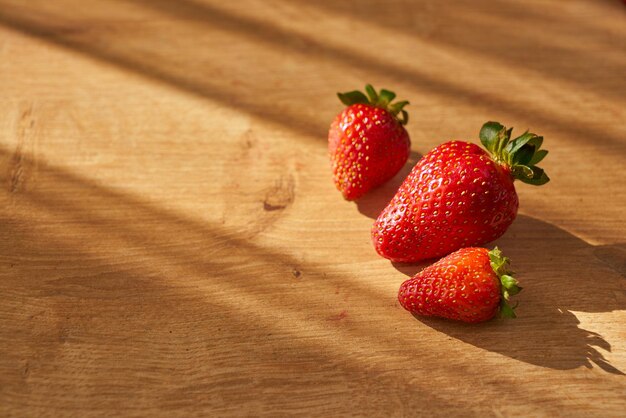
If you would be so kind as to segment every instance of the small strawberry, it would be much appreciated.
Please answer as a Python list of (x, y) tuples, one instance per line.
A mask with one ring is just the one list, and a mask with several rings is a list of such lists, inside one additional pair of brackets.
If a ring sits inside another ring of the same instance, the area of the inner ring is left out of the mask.
[(408, 113), (402, 108), (409, 103), (404, 101), (391, 104), (396, 95), (392, 92), (383, 89), (378, 94), (370, 84), (365, 89), (369, 97), (359, 91), (338, 94), (339, 99), (348, 107), (338, 114), (332, 123), (328, 134), (329, 150), (335, 184), (346, 200), (356, 200), (372, 189), (383, 184), (397, 174), (407, 161), (410, 150), (410, 138), (404, 127), (408, 120)]
[(382, 256), (394, 261), (411, 262), (442, 256), (463, 247), (480, 245), (495, 240), (505, 232), (516, 216), (518, 208), (518, 199), (513, 182), (515, 178), (534, 185), (543, 185), (550, 180), (542, 169), (536, 166), (547, 154), (547, 150), (539, 150), (544, 138), (528, 132), (510, 141), (511, 130), (496, 122), (488, 122), (481, 128), (480, 139), (488, 152), (474, 144), (460, 141), (447, 142), (433, 149), (419, 161), (405, 180), (394, 197), (375, 222), (372, 231), (372, 238), (376, 251)]
[(400, 304), (411, 313), (428, 316), (435, 316), (472, 323), (485, 321), (491, 319), (499, 313), (502, 317), (515, 318), (514, 308), (508, 304), (509, 297), (518, 293), (521, 289), (507, 268), (509, 260), (496, 247), (491, 251), (484, 248), (463, 248), (449, 255), (423, 270), (412, 278), (404, 282), (400, 287), (398, 297)]

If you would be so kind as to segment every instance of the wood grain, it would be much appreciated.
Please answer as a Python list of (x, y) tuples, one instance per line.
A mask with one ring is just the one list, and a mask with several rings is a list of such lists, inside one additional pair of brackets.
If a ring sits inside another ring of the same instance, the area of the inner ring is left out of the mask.
[[(91, 0), (0, 0), (0, 415), (5, 416), (552, 416), (622, 416), (626, 408), (626, 190), (622, 182), (626, 175), (626, 9), (620, 1), (327, 1)], [(470, 327), (443, 321), (417, 319), (403, 311), (395, 299), (400, 283), (425, 265), (394, 265), (376, 255), (369, 240), (370, 225), (419, 156), (446, 139), (477, 140), (477, 131), (486, 119), (541, 133), (551, 153), (544, 164), (553, 181), (541, 188), (519, 185), (520, 216), (497, 244), (511, 257), (523, 287), (517, 320)], [(392, 89), (411, 102), (412, 159), (397, 177), (356, 204), (344, 201), (331, 183), (326, 149), (326, 129), (340, 107), (334, 92), (360, 87), (367, 82)]]

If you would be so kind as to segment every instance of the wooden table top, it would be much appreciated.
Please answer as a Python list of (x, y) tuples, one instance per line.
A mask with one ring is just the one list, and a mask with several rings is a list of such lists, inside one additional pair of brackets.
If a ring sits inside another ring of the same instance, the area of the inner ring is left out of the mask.
[[(626, 164), (626, 7), (618, 0), (525, 1), (483, 0), (437, 1), (171, 0), (0, 0), (0, 416), (447, 416), (623, 416), (626, 406)], [(553, 181), (542, 187), (517, 184), (521, 205), (517, 221), (497, 243), (511, 259), (522, 287), (517, 319), (474, 326), (413, 318), (396, 300), (399, 284), (426, 265), (395, 265), (377, 256), (370, 242), (370, 225), (419, 156), (449, 138), (477, 141), (479, 127), (488, 119), (543, 135), (550, 154), (543, 165)], [(341, 106), (334, 93), (362, 87), (367, 82), (396, 91), (400, 99), (410, 99), (412, 160), (393, 181), (354, 204), (343, 200), (332, 184), (326, 146), (328, 125)]]

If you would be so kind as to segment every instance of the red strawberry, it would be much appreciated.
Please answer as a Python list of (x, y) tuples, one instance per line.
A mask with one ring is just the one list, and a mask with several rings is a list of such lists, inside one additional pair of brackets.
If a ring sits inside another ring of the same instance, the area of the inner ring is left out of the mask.
[(372, 231), (372, 238), (377, 252), (382, 256), (394, 261), (411, 262), (442, 256), (463, 247), (481, 245), (496, 239), (504, 233), (516, 217), (518, 200), (513, 182), (515, 178), (529, 184), (540, 185), (550, 181), (542, 169), (536, 166), (547, 154), (547, 150), (540, 150), (543, 138), (528, 132), (510, 141), (511, 131), (496, 122), (488, 122), (481, 128), (480, 139), (489, 152), (472, 143), (453, 141), (445, 143), (433, 149), (419, 161), (405, 180), (394, 197), (375, 222)]
[(440, 317), (474, 323), (488, 320), (499, 314), (504, 317), (515, 317), (514, 308), (508, 305), (508, 297), (518, 293), (521, 289), (508, 270), (508, 258), (502, 256), (497, 248), (491, 251), (484, 248), (463, 248), (449, 255), (423, 270), (412, 278), (404, 282), (400, 287), (398, 297), (400, 304), (407, 310), (415, 314)]
[(403, 108), (409, 102), (403, 101), (391, 104), (396, 95), (392, 92), (383, 89), (378, 94), (370, 84), (365, 88), (369, 98), (359, 91), (337, 94), (341, 101), (349, 107), (340, 113), (331, 124), (328, 137), (330, 155), (335, 184), (346, 200), (356, 200), (372, 189), (391, 179), (406, 163), (410, 150), (410, 138), (404, 127), (408, 120), (408, 114)]

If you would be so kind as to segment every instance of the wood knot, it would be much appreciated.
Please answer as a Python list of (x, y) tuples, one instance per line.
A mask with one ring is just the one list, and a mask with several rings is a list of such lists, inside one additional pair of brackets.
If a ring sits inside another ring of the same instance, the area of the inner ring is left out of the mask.
[(294, 195), (295, 183), (292, 175), (282, 176), (275, 182), (274, 186), (267, 190), (263, 203), (263, 207), (264, 211), (272, 211), (283, 210), (293, 203), (294, 199)]

